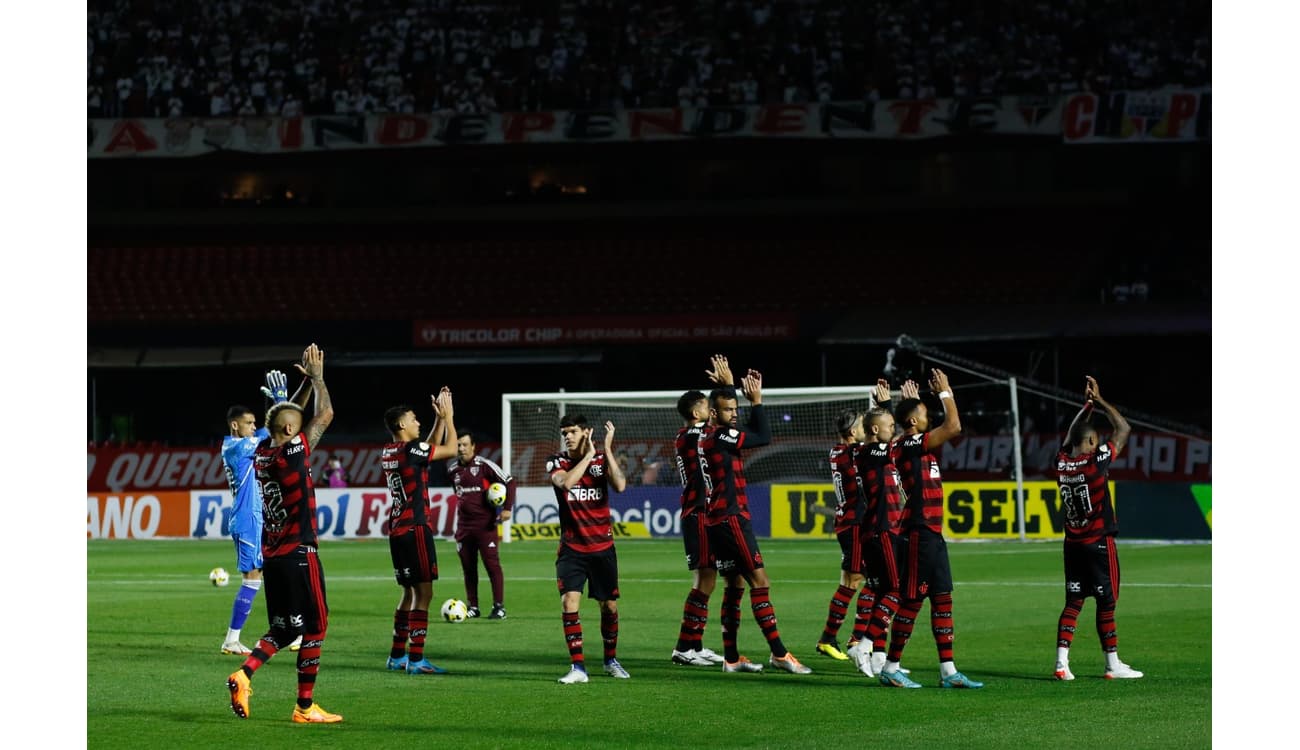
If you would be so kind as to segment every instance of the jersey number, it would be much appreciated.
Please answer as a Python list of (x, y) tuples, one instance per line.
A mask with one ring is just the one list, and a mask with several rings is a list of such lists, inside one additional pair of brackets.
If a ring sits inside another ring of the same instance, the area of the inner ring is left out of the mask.
[(263, 502), (264, 527), (271, 533), (278, 533), (283, 530), (287, 516), (286, 512), (283, 506), (283, 499), (280, 486), (277, 482), (267, 481), (260, 483)]
[(390, 473), (388, 476), (388, 487), (392, 501), (392, 505), (390, 511), (390, 518), (395, 519), (399, 518), (407, 505), (408, 499), (405, 492), (402, 477), (397, 473)]
[(1067, 521), (1071, 526), (1078, 527), (1084, 526), (1088, 517), (1091, 513), (1093, 508), (1091, 501), (1089, 488), (1086, 484), (1077, 486), (1060, 486), (1061, 501), (1066, 513)]

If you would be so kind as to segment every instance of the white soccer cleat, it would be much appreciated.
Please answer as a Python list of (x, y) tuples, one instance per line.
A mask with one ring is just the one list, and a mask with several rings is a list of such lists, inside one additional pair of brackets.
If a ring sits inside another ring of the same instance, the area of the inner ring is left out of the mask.
[(295, 652), (300, 650), (302, 642), (302, 635), (299, 635), (294, 641), (289, 644), (288, 649)]
[(238, 641), (224, 643), (221, 649), (221, 654), (248, 655), (252, 653), (251, 649), (248, 648)]
[(1075, 679), (1075, 677), (1069, 668), (1068, 663), (1058, 661), (1055, 666), (1054, 679), (1061, 681), (1071, 681)]
[(1107, 668), (1105, 675), (1105, 679), (1133, 679), (1142, 678), (1144, 674), (1128, 665), (1121, 662), (1116, 668)]
[(585, 683), (589, 681), (588, 675), (584, 668), (574, 664), (566, 675), (558, 679), (558, 683), (563, 684)]
[(712, 666), (714, 662), (711, 661), (702, 655), (700, 651), (691, 650), (687, 651), (683, 651), (673, 650), (671, 658), (673, 663), (682, 665), (701, 666)]
[(616, 659), (611, 659), (604, 662), (604, 670), (606, 674), (612, 677), (623, 679), (631, 678), (629, 674)]
[(709, 660), (712, 664), (722, 664), (725, 660), (723, 656), (707, 648), (702, 648), (698, 650), (698, 654), (705, 659)]
[(859, 671), (868, 677), (872, 677), (876, 675), (871, 666), (872, 643), (868, 641), (860, 641), (854, 643), (847, 648), (846, 653)]

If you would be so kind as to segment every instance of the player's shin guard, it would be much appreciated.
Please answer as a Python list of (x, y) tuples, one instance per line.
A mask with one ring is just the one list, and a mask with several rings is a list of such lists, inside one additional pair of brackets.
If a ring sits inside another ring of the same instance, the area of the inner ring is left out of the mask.
[(583, 643), (583, 635), (580, 617), (578, 612), (563, 612), (562, 616), (564, 633), (572, 664), (584, 664)]
[(833, 643), (837, 641), (839, 631), (847, 615), (848, 606), (852, 600), (854, 589), (840, 584), (830, 601), (827, 620), (820, 641), (824, 643)]
[(953, 606), (951, 592), (931, 595), (931, 618), (932, 630), (941, 663), (953, 661), (954, 628), (953, 619)]
[(684, 604), (683, 613), (676, 650), (682, 652), (700, 650), (703, 645), (703, 635), (707, 621), (709, 596), (698, 589), (694, 588), (689, 592)]
[(394, 611), (394, 622), (390, 658), (399, 659), (405, 654), (410, 631), (408, 610), (400, 609)]
[(904, 600), (893, 619), (888, 655), (888, 662), (901, 662), (901, 655), (911, 636), (917, 616), (923, 604), (923, 600)]
[(616, 658), (619, 629), (619, 619), (617, 614), (601, 610), (601, 633), (604, 649), (604, 660), (608, 661)]
[(414, 609), (409, 611), (409, 637), (410, 641), (409, 654), (409, 662), (414, 663), (424, 659), (424, 651), (428, 625), (428, 611)]
[(735, 663), (740, 659), (737, 644), (737, 635), (740, 622), (740, 606), (745, 589), (728, 587), (724, 591), (720, 620), (721, 620), (722, 637), (724, 648), (724, 657), (727, 662)]
[(245, 580), (237, 593), (233, 604), (229, 627), (236, 634), (241, 631), (251, 612), (256, 594), (261, 587), (262, 580)]
[(1058, 649), (1070, 649), (1077, 626), (1077, 620), (1082, 610), (1084, 603), (1084, 599), (1068, 599), (1058, 620), (1058, 638), (1057, 645)]
[(865, 637), (872, 642), (872, 651), (883, 653), (886, 649), (886, 637), (889, 631), (890, 625), (901, 606), (900, 600), (896, 593), (891, 592), (876, 599), (875, 605), (871, 613), (870, 622), (866, 630)]
[(1117, 653), (1117, 634), (1114, 616), (1116, 606), (1114, 601), (1097, 601), (1096, 627), (1103, 651), (1107, 653)]
[(297, 654), (297, 685), (298, 705), (304, 709), (309, 707), (312, 703), (312, 696), (320, 662), (321, 651), (324, 637), (324, 632), (304, 634), (301, 646)]
[(777, 624), (777, 618), (773, 607), (769, 600), (769, 587), (755, 587), (750, 589), (750, 598), (753, 615), (768, 643), (769, 648), (773, 656), (784, 657), (788, 651), (781, 640)]
[(864, 587), (859, 593), (857, 599), (855, 620), (851, 640), (860, 641), (866, 638), (876, 600), (876, 594), (868, 587)]

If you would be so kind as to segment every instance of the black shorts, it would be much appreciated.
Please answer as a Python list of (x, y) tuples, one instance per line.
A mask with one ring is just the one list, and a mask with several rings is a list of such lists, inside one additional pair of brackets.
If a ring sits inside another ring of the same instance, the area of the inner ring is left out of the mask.
[(707, 516), (701, 512), (697, 512), (682, 519), (681, 529), (683, 537), (686, 559), (688, 570), (707, 569), (715, 569), (716, 565), (710, 547), (706, 524)]
[(573, 550), (565, 544), (561, 544), (557, 554), (556, 565), (557, 585), (560, 595), (571, 591), (582, 592), (586, 583), (589, 598), (601, 601), (610, 601), (619, 599), (617, 554), (613, 546), (598, 552), (584, 553)]
[(289, 555), (264, 558), (263, 576), (268, 623), (272, 630), (280, 629), (293, 634), (325, 633), (327, 625), (328, 608), (324, 575), (315, 549), (301, 546)]
[(1066, 589), (1066, 599), (1074, 599), (1091, 596), (1100, 601), (1109, 599), (1117, 601), (1120, 593), (1120, 567), (1114, 537), (1108, 536), (1095, 542), (1087, 543), (1065, 542), (1063, 551)]
[(725, 576), (748, 573), (764, 567), (762, 557), (749, 519), (739, 515), (728, 515), (721, 522), (707, 527), (709, 543), (718, 573)]
[(861, 526), (855, 524), (844, 530), (837, 532), (837, 537), (841, 550), (841, 570), (850, 573), (863, 573), (863, 531)]
[(904, 544), (900, 536), (889, 532), (875, 532), (866, 537), (862, 546), (863, 566), (862, 572), (866, 580), (866, 586), (875, 593), (881, 595), (891, 592), (899, 592), (902, 581), (900, 575), (899, 562), (904, 559)]
[(411, 587), (418, 583), (430, 582), (438, 580), (438, 569), (433, 531), (428, 527), (422, 525), (389, 537), (390, 554), (397, 583), (404, 587)]
[(948, 554), (943, 536), (926, 527), (916, 527), (908, 532), (905, 546), (906, 552), (904, 569), (902, 573), (902, 592), (907, 599), (921, 599), (933, 594), (951, 592), (953, 587)]

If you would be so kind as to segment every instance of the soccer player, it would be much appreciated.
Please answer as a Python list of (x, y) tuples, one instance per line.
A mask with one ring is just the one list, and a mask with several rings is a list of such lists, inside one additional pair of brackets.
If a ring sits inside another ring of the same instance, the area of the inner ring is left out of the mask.
[[(433, 582), (439, 578), (434, 542), (435, 532), (429, 517), (428, 472), (430, 462), (454, 456), (456, 436), (451, 390), (444, 386), (438, 395), (430, 397), (436, 417), (428, 438), (421, 439), (420, 424), (412, 408), (406, 405), (393, 406), (384, 413), (384, 420), (393, 440), (381, 449), (380, 460), (391, 499), (389, 514), (389, 538), (390, 555), (397, 584), (402, 587), (402, 595), (395, 611), (391, 648), (386, 668), (411, 674), (445, 674), (446, 670), (429, 662), (424, 654), (428, 623), (428, 610), (433, 594)], [(436, 446), (431, 445), (435, 435), (442, 435), (442, 441)]]
[[(259, 442), (270, 435), (265, 428), (256, 428), (254, 411), (242, 405), (233, 405), (227, 411), (228, 435), (223, 438), (221, 457), (233, 500), (229, 528), (236, 550), (236, 566), (241, 575), (241, 584), (233, 603), (229, 626), (221, 650), (223, 654), (249, 655), (251, 651), (240, 640), (242, 628), (251, 613), (253, 602), (262, 585), (263, 558), (261, 549), (262, 503), (257, 484), (253, 479), (253, 456)], [(287, 399), (286, 381), (283, 372), (273, 370), (266, 373), (265, 383), (261, 390), (277, 404)], [(305, 382), (293, 399), (301, 406), (305, 405), (309, 391)], [(289, 647), (296, 651), (301, 641), (297, 638)]]
[(305, 350), (299, 370), (310, 379), (314, 395), (314, 416), (303, 428), (303, 409), (291, 400), (274, 404), (267, 412), (266, 421), (269, 437), (260, 442), (253, 460), (263, 502), (262, 548), (269, 628), (239, 669), (227, 678), (232, 710), (239, 718), (248, 718), (251, 680), (256, 671), (299, 634), (304, 638), (297, 656), (297, 701), (291, 717), (294, 723), (340, 723), (344, 717), (326, 711), (312, 699), (328, 622), (327, 587), (317, 551), (316, 502), (308, 459), (335, 415), (323, 376), (324, 354), (314, 343)]
[[(864, 531), (867, 498), (858, 471), (859, 454), (866, 438), (865, 413), (855, 409), (844, 409), (836, 419), (836, 428), (841, 440), (830, 450), (829, 457), (832, 483), (836, 493), (835, 531), (841, 550), (841, 572), (839, 586), (831, 598), (826, 624), (815, 650), (838, 661), (851, 659), (838, 645), (838, 633), (847, 615), (849, 604), (857, 593), (856, 617), (850, 647), (858, 643), (866, 632), (875, 602), (875, 587), (864, 587), (863, 544), (870, 529)], [(875, 399), (878, 404), (890, 400), (890, 386), (885, 380), (879, 380), (876, 388)], [(862, 668), (861, 660), (854, 658), (855, 664)], [(892, 417), (889, 430), (892, 437)]]
[(938, 460), (933, 451), (961, 433), (959, 413), (945, 373), (935, 368), (928, 383), (942, 404), (946, 400), (944, 423), (931, 431), (927, 406), (918, 398), (903, 398), (895, 410), (895, 422), (904, 432), (891, 448), (892, 459), (900, 475), (904, 495), (908, 498), (903, 517), (903, 530), (907, 540), (902, 602), (893, 620), (887, 660), (879, 673), (881, 684), (894, 687), (921, 688), (898, 668), (901, 655), (911, 635), (916, 618), (927, 597), (930, 603), (931, 624), (940, 662), (940, 686), (944, 688), (983, 688), (983, 683), (970, 679), (955, 668), (953, 654), (954, 637), (951, 572), (945, 541), (942, 534), (944, 497)]
[(619, 597), (617, 561), (612, 532), (608, 490), (623, 492), (628, 481), (612, 450), (615, 425), (606, 420), (603, 451), (597, 451), (593, 438), (593, 430), (582, 415), (564, 415), (560, 421), (560, 432), (566, 450), (547, 459), (546, 469), (555, 492), (559, 508), (561, 535), (556, 562), (557, 585), (561, 596), (563, 629), (571, 660), (571, 670), (557, 681), (563, 685), (588, 682), (583, 651), (583, 636), (579, 611), (584, 584), (589, 585), (588, 596), (598, 602), (601, 614), (601, 632), (604, 648), (604, 671), (612, 677), (626, 679), (630, 676), (616, 659), (619, 624), (617, 602)]
[[(1065, 605), (1058, 622), (1057, 657), (1054, 676), (1059, 680), (1074, 680), (1068, 659), (1075, 628), (1086, 597), (1093, 596), (1096, 602), (1096, 627), (1106, 662), (1105, 679), (1140, 679), (1144, 674), (1119, 660), (1114, 616), (1120, 589), (1120, 568), (1115, 541), (1117, 525), (1107, 477), (1112, 460), (1120, 454), (1131, 432), (1131, 427), (1115, 408), (1101, 397), (1096, 380), (1088, 375), (1085, 388), (1086, 403), (1072, 423), (1057, 458), (1057, 479), (1061, 501), (1066, 517), (1064, 547)], [(1101, 407), (1115, 431), (1111, 439), (1103, 443), (1089, 420), (1094, 405)]]
[(780, 637), (774, 608), (769, 598), (770, 582), (751, 526), (741, 449), (767, 445), (771, 440), (771, 433), (761, 401), (762, 375), (751, 368), (742, 381), (743, 393), (752, 406), (750, 418), (743, 432), (735, 427), (738, 411), (736, 394), (732, 388), (716, 388), (710, 393), (711, 427), (698, 441), (701, 470), (709, 490), (707, 529), (710, 550), (714, 556), (718, 573), (726, 579), (721, 617), (724, 652), (723, 672), (760, 672), (764, 667), (739, 654), (737, 639), (744, 585), (749, 584), (751, 610), (768, 643), (772, 665), (795, 674), (812, 673), (784, 645)]
[[(674, 440), (676, 462), (682, 486), (681, 501), (681, 527), (688, 570), (692, 572), (692, 585), (684, 604), (678, 642), (671, 655), (672, 662), (685, 665), (709, 666), (723, 662), (723, 657), (702, 645), (708, 614), (708, 601), (716, 586), (717, 569), (709, 549), (706, 529), (708, 489), (700, 468), (698, 449), (699, 438), (707, 429), (710, 410), (708, 396), (697, 390), (688, 390), (679, 399), (675, 408), (685, 422)], [(729, 386), (734, 384), (726, 356), (718, 354), (712, 357), (713, 370), (705, 372), (714, 383)]]
[[(900, 532), (906, 499), (901, 490), (901, 480), (893, 460), (892, 441), (895, 431), (895, 419), (888, 409), (889, 395), (887, 390), (865, 417), (865, 440), (857, 455), (857, 469), (865, 495), (862, 520), (863, 550), (863, 571), (866, 587), (873, 591), (875, 602), (865, 626), (860, 622), (855, 625), (853, 641), (848, 648), (848, 655), (866, 676), (880, 674), (886, 662), (886, 637), (891, 623), (901, 605), (900, 592), (902, 577), (898, 562), (906, 557)], [(904, 398), (918, 396), (917, 384), (908, 380), (901, 389)], [(900, 665), (894, 670), (903, 675), (911, 673)]]
[[(456, 441), (456, 458), (447, 463), (447, 473), (458, 499), (458, 515), (455, 539), (464, 577), (469, 617), (476, 618), (481, 614), (478, 605), (478, 562), (480, 557), (487, 572), (492, 590), (493, 603), (488, 619), (505, 619), (503, 570), (500, 564), (498, 522), (508, 521), (511, 517), (516, 495), (515, 479), (494, 462), (477, 454), (477, 446), (472, 433), (462, 431)], [(502, 483), (507, 490), (503, 505), (498, 506), (487, 500), (487, 491), (492, 483)]]

